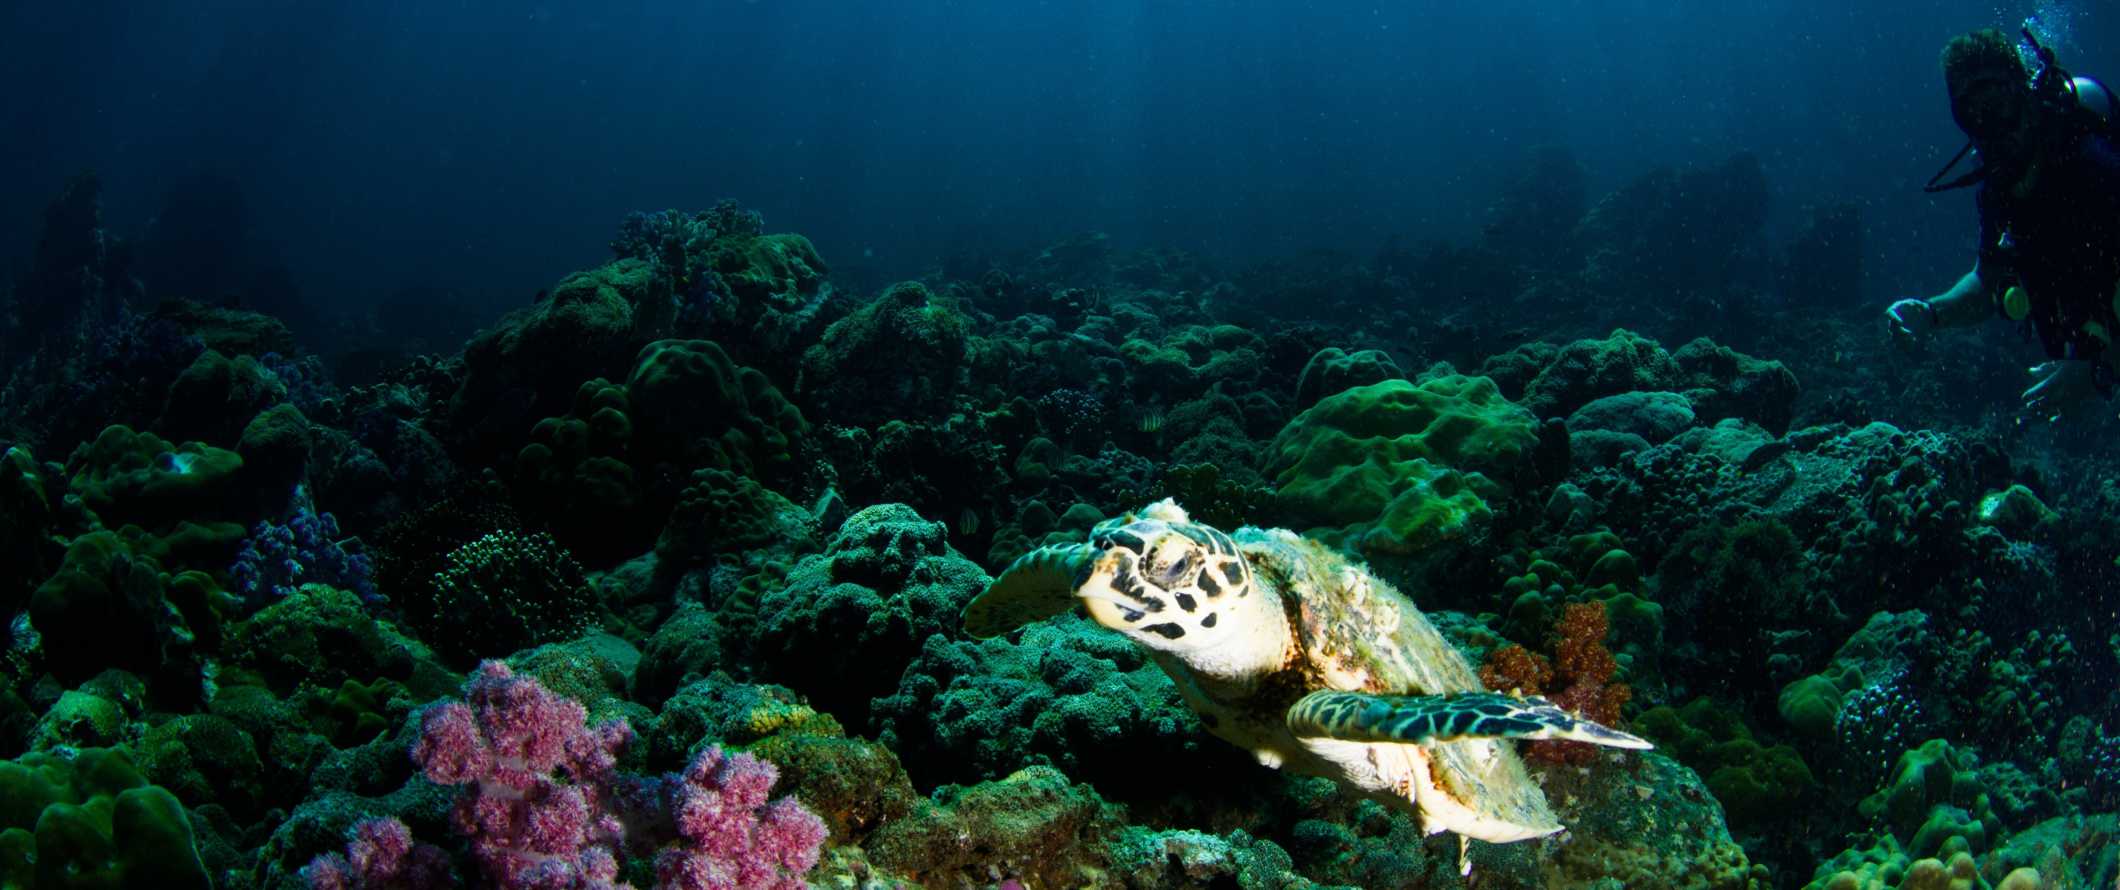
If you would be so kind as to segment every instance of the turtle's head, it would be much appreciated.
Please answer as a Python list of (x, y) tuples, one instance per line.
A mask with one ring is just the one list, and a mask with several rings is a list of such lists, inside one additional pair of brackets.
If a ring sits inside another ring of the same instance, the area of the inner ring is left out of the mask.
[(1167, 498), (1140, 512), (1102, 523), (1091, 532), (1094, 559), (1076, 593), (1094, 620), (1154, 650), (1172, 653), (1199, 669), (1215, 670), (1221, 661), (1246, 660), (1268, 646), (1277, 658), (1288, 631), (1278, 602), (1258, 589), (1253, 575), (1232, 539), (1221, 531), (1190, 521), (1184, 511)]

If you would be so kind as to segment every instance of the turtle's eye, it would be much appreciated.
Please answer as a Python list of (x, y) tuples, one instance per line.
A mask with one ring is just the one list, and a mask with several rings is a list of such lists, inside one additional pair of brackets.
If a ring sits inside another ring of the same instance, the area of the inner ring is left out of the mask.
[(1177, 586), (1187, 578), (1201, 561), (1197, 551), (1187, 550), (1175, 560), (1152, 570), (1152, 578), (1157, 585), (1167, 590)]

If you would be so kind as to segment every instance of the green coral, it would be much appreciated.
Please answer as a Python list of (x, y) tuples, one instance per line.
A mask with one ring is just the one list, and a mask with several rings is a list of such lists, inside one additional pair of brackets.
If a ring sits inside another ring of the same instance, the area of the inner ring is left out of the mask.
[(163, 300), (154, 310), (153, 319), (171, 323), (188, 335), (198, 337), (206, 348), (228, 355), (245, 355), (262, 356), (268, 353), (294, 355), (299, 348), (294, 334), (282, 321), (270, 315), (228, 306), (207, 304), (188, 299)]
[(1232, 887), (1241, 890), (1297, 890), (1317, 886), (1297, 873), (1291, 855), (1269, 840), (1254, 837), (1240, 828), (1224, 836), (1188, 829), (1151, 829), (1129, 825), (1108, 847), (1116, 871), (1126, 877), (1128, 886), (1197, 886)]
[(1119, 353), (1127, 360), (1127, 390), (1145, 399), (1157, 395), (1168, 400), (1187, 399), (1219, 384), (1238, 391), (1256, 390), (1265, 362), (1266, 345), (1263, 338), (1249, 330), (1233, 325), (1190, 325), (1155, 340), (1143, 338), (1153, 334), (1145, 329), (1120, 344)]
[(1328, 396), (1359, 386), (1364, 386), (1406, 376), (1392, 358), (1382, 350), (1368, 349), (1350, 353), (1338, 347), (1328, 347), (1312, 355), (1299, 375), (1294, 406), (1296, 410), (1307, 409)]
[(527, 646), (568, 639), (595, 625), (600, 608), (579, 564), (548, 532), (526, 533), (503, 529), (492, 532), (448, 554), (445, 567), (433, 577), (431, 594), (419, 602), (420, 608), (407, 618), (445, 661), (460, 668), (474, 665), (482, 658), (505, 656)]
[(1832, 737), (1843, 706), (1846, 692), (1861, 684), (1848, 683), (1849, 690), (1842, 689), (1843, 683), (1824, 673), (1805, 676), (1785, 686), (1778, 697), (1778, 712), (1796, 731), (1812, 738), (1827, 739)]
[(242, 459), (247, 486), (263, 491), (288, 491), (304, 477), (311, 452), (319, 433), (295, 405), (282, 403), (259, 412), (244, 425), (237, 441), (236, 452)]
[(920, 799), (893, 750), (873, 741), (847, 735), (836, 719), (811, 707), (786, 687), (738, 683), (719, 671), (688, 684), (665, 702), (659, 717), (647, 723), (643, 737), (648, 754), (645, 765), (651, 770), (680, 769), (710, 744), (743, 749), (776, 765), (781, 775), (776, 788), (795, 796), (826, 821), (834, 845), (860, 843), (870, 833), (908, 814)]
[(619, 254), (647, 260), (670, 289), (670, 303), (643, 310), (636, 330), (650, 337), (707, 336), (723, 338), (744, 361), (769, 367), (777, 374), (791, 372), (804, 344), (814, 342), (818, 330), (838, 308), (827, 276), (829, 270), (811, 242), (800, 234), (764, 234), (761, 217), (725, 200), (710, 210), (684, 214), (674, 210), (643, 219), (645, 226), (630, 225), (613, 247)]
[(1123, 810), (1102, 800), (1092, 787), (1075, 783), (1051, 767), (1031, 767), (1001, 780), (959, 789), (946, 789), (905, 817), (886, 825), (865, 846), (874, 863), (930, 886), (956, 886), (989, 881), (994, 874), (1016, 877), (1031, 886), (1083, 886), (1096, 884), (1108, 860), (1097, 851), (1123, 824)]
[[(1214, 769), (1248, 769), (1245, 753), (1208, 735), (1169, 679), (1139, 647), (1081, 617), (1072, 615), (1026, 627), (1019, 637), (972, 641), (930, 636), (918, 656), (900, 675), (896, 693), (874, 702), (879, 738), (906, 758), (908, 769), (924, 784), (973, 781), (1005, 775), (1030, 765), (1052, 765), (1079, 779), (1149, 801), (1197, 790)], [(1184, 766), (1143, 772), (1138, 765), (1146, 760)]]
[(666, 459), (689, 467), (710, 466), (766, 480), (784, 478), (796, 472), (794, 452), (809, 428), (800, 411), (759, 371), (739, 365), (716, 343), (704, 340), (662, 340), (647, 344), (637, 355), (625, 387), (635, 425), (632, 437), (641, 452), (632, 456), (637, 464)]
[(955, 633), (963, 606), (990, 581), (985, 572), (947, 546), (947, 529), (901, 504), (885, 504), (861, 510), (847, 519), (821, 554), (805, 558), (790, 571), (786, 583), (759, 598), (756, 650), (767, 676), (804, 692), (825, 709), (858, 725), (865, 725), (870, 698), (890, 693), (903, 669), (930, 636)]
[(1726, 691), (1744, 691), (1762, 675), (1745, 667), (1766, 663), (1789, 628), (1812, 619), (1805, 569), (1807, 553), (1794, 534), (1780, 519), (1758, 518), (1733, 523), (1715, 522), (1699, 523), (1681, 535), (1658, 568), (1657, 600), (1665, 606), (1681, 636), (1699, 647), (1705, 674)]
[(1927, 730), (1927, 722), (1908, 683), (1916, 651), (1932, 646), (1926, 613), (1879, 611), (1841, 645), (1823, 669), (1785, 684), (1778, 695), (1777, 710), (1802, 739), (1827, 753), (1840, 774), (1863, 787), (1889, 769), (1902, 751)]
[[(1503, 845), (1503, 849), (1531, 858), (1540, 880), (1520, 879), (1507, 886), (1665, 888), (1684, 890), (1748, 890), (1772, 886), (1765, 867), (1749, 861), (1747, 851), (1730, 837), (1735, 818), (1726, 827), (1720, 792), (1706, 793), (1698, 774), (1660, 750), (1639, 752), (1624, 769), (1541, 769), (1541, 781), (1561, 820), (1568, 825), (1569, 840), (1547, 853), (1525, 845)], [(1707, 789), (1716, 789), (1711, 777)]]
[[(1897, 837), (1910, 841), (1920, 835), (1939, 810), (1954, 808), (1968, 815), (1978, 823), (1995, 824), (1996, 819), (1986, 788), (1979, 775), (1977, 757), (1941, 739), (1932, 739), (1902, 754), (1886, 785), (1862, 801), (1857, 808), (1864, 817), (1880, 821)], [(1955, 823), (1960, 829), (1979, 830), (1979, 824), (1966, 825), (1960, 818)], [(1915, 848), (1916, 855), (1929, 852)]]
[(211, 348), (205, 351), (170, 384), (160, 418), (153, 424), (156, 431), (177, 441), (196, 440), (224, 443), (234, 440), (248, 421), (262, 410), (283, 401), (287, 394), (283, 382), (251, 355), (237, 355), (232, 359)]
[[(422, 646), (401, 634), (393, 623), (378, 620), (355, 593), (324, 585), (306, 584), (233, 626), (224, 655), (235, 681), (268, 688), (285, 697), (303, 688), (334, 689), (345, 683), (385, 677), (405, 683), (430, 698), (455, 692), (460, 683), (426, 660), (431, 657)], [(415, 601), (408, 599), (397, 603), (410, 611)]]
[(68, 549), (61, 567), (31, 595), (29, 618), (42, 639), (46, 667), (65, 684), (78, 683), (109, 667), (151, 676), (182, 663), (194, 639), (165, 597), (166, 577), (153, 557), (139, 553), (117, 533), (98, 531), (77, 538)]
[(404, 685), (388, 678), (379, 678), (367, 683), (348, 677), (335, 690), (309, 686), (298, 700), (312, 728), (336, 748), (353, 748), (367, 743), (391, 728), (392, 711), (388, 703), (395, 698), (409, 698), (409, 692)]
[(1313, 527), (1312, 535), (1357, 547), (1366, 553), (1410, 554), (1447, 540), (1471, 538), (1483, 532), (1492, 512), (1489, 503), (1507, 496), (1509, 478), (1538, 439), (1533, 415), (1503, 398), (1491, 379), (1443, 374), (1418, 384), (1398, 379), (1350, 389), (1325, 398), (1289, 422), (1269, 447), (1266, 473), (1276, 481), (1278, 506), (1296, 523)]
[(1224, 475), (1254, 485), (1261, 481), (1256, 471), (1262, 446), (1251, 439), (1251, 430), (1260, 425), (1277, 431), (1285, 417), (1278, 404), (1270, 402), (1272, 412), (1260, 412), (1248, 406), (1248, 401), (1226, 395), (1219, 386), (1196, 398), (1178, 403), (1161, 415), (1144, 412), (1138, 425), (1150, 444), (1149, 453), (1167, 451), (1170, 462), (1220, 465)]
[(1571, 342), (1544, 360), (1544, 365), (1527, 384), (1522, 402), (1540, 416), (1566, 416), (1599, 397), (1637, 391), (1675, 389), (1671, 384), (1683, 375), (1677, 364), (1657, 342), (1624, 329), (1615, 329), (1605, 340), (1582, 339)]
[(1558, 348), (1536, 343), (1490, 360), (1482, 369), (1512, 383), (1525, 379), (1522, 403), (1540, 417), (1565, 417), (1599, 398), (1640, 391), (1670, 391), (1684, 396), (1701, 422), (1712, 422), (1727, 417), (1742, 417), (1778, 433), (1788, 427), (1799, 386), (1793, 374), (1779, 362), (1748, 357), (1701, 337), (1669, 353), (1658, 342), (1621, 328), (1602, 339), (1580, 339)]
[(145, 727), (141, 720), (149, 708), (146, 685), (137, 676), (120, 670), (107, 670), (63, 693), (37, 720), (28, 737), (27, 751), (52, 751), (97, 747), (117, 747), (135, 740)]
[[(536, 307), (498, 326), (490, 340), (481, 336), (466, 349), (467, 367), (475, 354), (484, 354), (487, 349), (528, 364), (557, 359), (573, 362), (597, 356), (609, 357), (632, 332), (634, 308), (656, 292), (652, 274), (643, 264), (622, 260), (592, 269), (574, 273), (559, 281)], [(524, 370), (542, 377), (552, 372), (528, 366)]]
[[(967, 539), (976, 533), (982, 509), (1009, 481), (1003, 467), (1003, 450), (976, 415), (956, 414), (936, 423), (889, 420), (872, 430), (848, 429), (832, 444), (843, 493), (854, 503), (900, 502), (934, 516), (950, 518)], [(972, 514), (971, 526), (966, 528), (964, 516)]]
[(710, 251), (710, 264), (739, 302), (785, 312), (799, 309), (816, 296), (825, 285), (828, 268), (810, 241), (804, 235), (788, 233), (716, 240)]
[(67, 462), (68, 487), (109, 526), (136, 524), (158, 531), (183, 520), (214, 518), (244, 518), (243, 460), (237, 453), (195, 441), (178, 446), (151, 433), (137, 432), (121, 424), (106, 427), (94, 441), (77, 447)]
[(599, 377), (580, 385), (567, 415), (542, 419), (531, 430), (532, 441), (517, 453), (514, 471), (518, 505), (550, 524), (557, 539), (599, 562), (638, 552), (653, 529), (634, 470), (626, 460), (633, 431), (627, 390)]
[(2021, 484), (2014, 484), (2005, 489), (1988, 493), (1981, 498), (1974, 514), (1975, 521), (1984, 525), (1994, 526), (2013, 537), (2021, 539), (2035, 539), (2051, 531), (2060, 524), (2061, 516), (2046, 505), (2033, 491)]
[(657, 574), (669, 574), (714, 564), (743, 565), (752, 561), (751, 557), (775, 550), (799, 549), (810, 544), (816, 531), (809, 512), (751, 478), (717, 469), (694, 470), (689, 483), (682, 489), (656, 544)]
[[(265, 768), (253, 738), (230, 719), (211, 714), (191, 714), (178, 716), (148, 730), (134, 747), (140, 769), (151, 781), (187, 799), (213, 802), (246, 823), (263, 815), (269, 792), (263, 780)], [(291, 805), (298, 802), (304, 789), (283, 787), (270, 788), (273, 804)]]
[(953, 411), (952, 399), (962, 387), (968, 349), (969, 322), (953, 301), (935, 295), (917, 281), (896, 284), (872, 301), (826, 328), (822, 341), (805, 351), (796, 391), (822, 414), (847, 425), (871, 426), (897, 418), (940, 419)]
[(637, 348), (635, 306), (667, 301), (668, 287), (645, 262), (627, 259), (566, 277), (536, 304), (515, 312), (473, 338), (463, 349), (463, 379), (449, 399), (446, 428), (478, 457), (497, 459), (514, 449), (522, 432), (539, 418), (561, 413), (582, 381), (613, 373)]
[(102, 890), (125, 887), (206, 888), (213, 886), (197, 849), (190, 821), (180, 801), (164, 788), (149, 784), (121, 749), (83, 749), (70, 758), (35, 752), (0, 764), (0, 886)]
[(787, 479), (801, 469), (793, 457), (808, 424), (761, 372), (736, 364), (718, 344), (706, 340), (654, 341), (641, 349), (623, 386), (599, 377), (579, 385), (567, 414), (541, 419), (531, 430), (532, 440), (515, 456), (516, 501), (550, 526), (557, 539), (596, 565), (605, 565), (648, 548), (673, 502), (671, 489), (642, 483), (672, 467), (708, 467), (763, 479)]
[(1792, 806), (1817, 785), (1799, 752), (1787, 745), (1764, 745), (1757, 741), (1738, 713), (1703, 696), (1678, 709), (1660, 705), (1636, 717), (1633, 729), (1706, 777), (1706, 783), (1726, 810), (1733, 827), (1758, 828), (1787, 816)]
[[(1527, 593), (1583, 591), (1605, 596), (1642, 589), (1638, 561), (1624, 548), (1617, 534), (1602, 529), (1570, 536), (1564, 540), (1534, 551), (1521, 551), (1503, 560), (1510, 572), (1503, 582), (1503, 594), (1513, 599)], [(1536, 629), (1542, 634), (1545, 624)]]
[[(1605, 604), (1611, 647), (1630, 685), (1639, 691), (1661, 689), (1662, 678), (1657, 670), (1664, 651), (1664, 608), (1638, 595), (1643, 588), (1638, 562), (1612, 531), (1601, 529), (1570, 536), (1535, 549), (1520, 548), (1495, 560), (1503, 572), (1502, 597), (1509, 603), (1498, 627), (1502, 637), (1536, 651), (1550, 650), (1552, 633), (1568, 604), (1593, 601)], [(1466, 608), (1488, 607), (1484, 600), (1466, 604)]]

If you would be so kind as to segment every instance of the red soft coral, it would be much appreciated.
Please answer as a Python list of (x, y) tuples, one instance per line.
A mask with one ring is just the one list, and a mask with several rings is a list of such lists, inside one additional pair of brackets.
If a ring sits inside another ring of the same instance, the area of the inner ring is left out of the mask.
[[(1625, 684), (1612, 682), (1619, 665), (1604, 643), (1610, 625), (1604, 603), (1597, 601), (1568, 604), (1555, 627), (1554, 658), (1550, 661), (1518, 645), (1507, 646), (1493, 653), (1480, 671), (1481, 681), (1490, 689), (1542, 696), (1588, 720), (1616, 728), (1622, 707), (1631, 699), (1631, 690)], [(1546, 740), (1526, 743), (1524, 753), (1527, 758), (1565, 764), (1584, 764), (1596, 756), (1596, 746), (1581, 742)]]
[(1551, 665), (1545, 658), (1519, 645), (1511, 644), (1492, 652), (1487, 663), (1480, 668), (1479, 674), (1481, 681), (1487, 688), (1498, 691), (1513, 691), (1528, 695), (1539, 694), (1551, 683), (1553, 672)]

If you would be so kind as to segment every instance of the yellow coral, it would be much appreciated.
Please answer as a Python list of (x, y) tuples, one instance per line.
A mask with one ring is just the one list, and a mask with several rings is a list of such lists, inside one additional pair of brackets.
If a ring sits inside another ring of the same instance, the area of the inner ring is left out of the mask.
[(760, 702), (745, 714), (744, 728), (752, 735), (760, 738), (784, 732), (830, 736), (840, 736), (845, 733), (834, 718), (800, 703), (768, 700)]
[(2011, 872), (1995, 885), (1995, 890), (2041, 890), (2045, 885), (2038, 872), (2030, 867), (2021, 867)]

